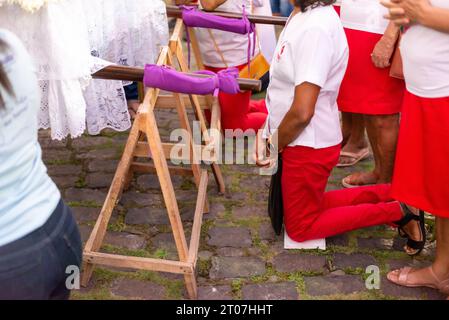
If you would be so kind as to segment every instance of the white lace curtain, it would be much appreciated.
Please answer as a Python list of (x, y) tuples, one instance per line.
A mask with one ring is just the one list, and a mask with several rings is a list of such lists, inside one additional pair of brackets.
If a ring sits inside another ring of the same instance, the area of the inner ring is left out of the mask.
[[(23, 6), (8, 4), (8, 0), (0, 0), (0, 27), (8, 29), (17, 34), (25, 44), (34, 59), (42, 93), (41, 109), (39, 115), (39, 128), (51, 128), (52, 138), (60, 140), (68, 136), (77, 137), (81, 135), (87, 130), (89, 134), (98, 134), (104, 127), (120, 131), (126, 130), (131, 126), (122, 81), (91, 80), (90, 74), (111, 63), (135, 66), (142, 66), (155, 61), (161, 45), (167, 44), (168, 38), (168, 28), (164, 1), (157, 0), (33, 0), (47, 3), (33, 13), (23, 10)], [(13, 0), (18, 2), (27, 0)]]

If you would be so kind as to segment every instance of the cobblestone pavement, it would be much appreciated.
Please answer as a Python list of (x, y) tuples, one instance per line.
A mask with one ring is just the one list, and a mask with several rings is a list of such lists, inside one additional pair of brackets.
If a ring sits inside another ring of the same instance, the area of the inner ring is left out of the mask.
[[(200, 299), (425, 299), (443, 299), (440, 294), (430, 289), (411, 289), (399, 287), (389, 283), (385, 277), (386, 271), (407, 265), (414, 266), (428, 265), (434, 255), (434, 245), (431, 241), (422, 256), (414, 260), (407, 257), (401, 249), (404, 243), (391, 228), (382, 226), (349, 233), (329, 239), (327, 251), (288, 251), (283, 249), (283, 239), (274, 235), (266, 213), (266, 206), (269, 178), (260, 176), (256, 168), (248, 165), (222, 166), (229, 192), (224, 196), (218, 195), (213, 179), (210, 183), (209, 197), (212, 210), (204, 219), (197, 274)], [(83, 242), (89, 236), (104, 200), (126, 140), (127, 133), (105, 132), (102, 136), (82, 138), (60, 142), (51, 141), (48, 131), (41, 131), (40, 136), (44, 160), (51, 176), (60, 188), (64, 199), (72, 208), (81, 231)], [(145, 257), (176, 259), (177, 255), (173, 239), (156, 177), (152, 175), (139, 175), (133, 180), (130, 190), (125, 193), (114, 213), (102, 251)], [(72, 299), (187, 299), (182, 276), (168, 274), (107, 268), (97, 268), (88, 287), (74, 292)], [(181, 210), (182, 217), (188, 236), (192, 223), (196, 193), (192, 180), (174, 176), (173, 181)], [(365, 284), (366, 266), (378, 265), (382, 274), (381, 290), (367, 290)], [(158, 111), (158, 121), (163, 135), (167, 136), (171, 129), (179, 127), (176, 114), (169, 111)], [(366, 161), (355, 168), (344, 170), (336, 169), (329, 182), (328, 190), (340, 188), (340, 180), (351, 171), (371, 169), (372, 161)], [(433, 221), (429, 219), (429, 228), (433, 230)]]

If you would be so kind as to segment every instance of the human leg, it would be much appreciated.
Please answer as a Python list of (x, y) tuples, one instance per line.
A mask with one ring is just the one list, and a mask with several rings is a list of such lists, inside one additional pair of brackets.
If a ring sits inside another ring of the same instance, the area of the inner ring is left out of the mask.
[(364, 118), (362, 114), (349, 113), (343, 112), (343, 127), (342, 125), (343, 136), (346, 137), (346, 142), (342, 149), (342, 154), (340, 157), (338, 165), (340, 167), (351, 166), (355, 164), (359, 161), (367, 158), (369, 154), (368, 145), (365, 136), (365, 129)]
[[(392, 223), (401, 219), (403, 215), (400, 204), (392, 201), (389, 195), (389, 187), (384, 185), (356, 190), (344, 190), (332, 192), (328, 194), (324, 192), (329, 175), (338, 160), (339, 148), (331, 148), (319, 150), (299, 147), (285, 149), (283, 156), (283, 173), (282, 182), (284, 206), (284, 216), (286, 231), (293, 240), (304, 241), (331, 236), (360, 228), (376, 225)], [(390, 201), (378, 203), (378, 201)]]

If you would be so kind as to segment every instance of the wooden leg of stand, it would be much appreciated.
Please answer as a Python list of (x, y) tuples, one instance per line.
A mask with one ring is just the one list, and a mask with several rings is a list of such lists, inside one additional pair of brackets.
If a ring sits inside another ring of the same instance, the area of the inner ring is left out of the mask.
[(176, 198), (167, 163), (163, 149), (154, 114), (151, 110), (145, 110), (145, 131), (152, 154), (152, 156), (161, 187), (169, 218), (171, 224), (176, 245), (179, 257), (181, 262), (188, 262), (188, 248)]
[[(132, 128), (121, 160), (119, 164), (110, 188), (104, 204), (97, 221), (89, 238), (86, 244), (84, 251), (89, 253), (90, 252), (99, 250), (106, 234), (108, 224), (115, 206), (120, 197), (123, 190), (125, 180), (133, 159), (133, 152), (137, 144), (139, 136), (139, 128), (137, 123), (135, 123)], [(89, 263), (84, 263), (83, 267), (82, 285), (86, 287), (93, 273), (93, 265)]]
[(214, 176), (214, 178), (218, 185), (218, 190), (221, 195), (225, 194), (226, 190), (224, 179), (220, 166), (216, 163), (212, 163), (211, 166), (212, 172)]
[(198, 299), (197, 287), (196, 278), (195, 267), (192, 274), (188, 274), (184, 275), (184, 280), (185, 278), (187, 292), (191, 300), (195, 300)]

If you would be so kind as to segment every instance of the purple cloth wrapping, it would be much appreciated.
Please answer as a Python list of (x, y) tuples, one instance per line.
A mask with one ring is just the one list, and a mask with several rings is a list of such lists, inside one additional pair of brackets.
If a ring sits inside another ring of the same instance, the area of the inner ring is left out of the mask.
[(203, 12), (194, 7), (185, 6), (181, 6), (182, 10), (182, 18), (184, 23), (187, 27), (191, 27), (206, 28), (220, 30), (234, 33), (243, 34), (253, 33), (256, 27), (248, 19), (244, 10), (243, 18), (241, 19), (226, 18)]
[(200, 78), (198, 77), (193, 77), (175, 70), (167, 66), (160, 66), (152, 64), (146, 64), (144, 71), (144, 77), (143, 82), (146, 87), (150, 87), (172, 92), (188, 94), (203, 95), (213, 94), (216, 96), (220, 90), (221, 91), (229, 94), (236, 94), (240, 92), (240, 89), (237, 80), (239, 73), (238, 68), (229, 68), (216, 73), (209, 71), (203, 71), (195, 72), (195, 74), (208, 75), (209, 77)]
[[(193, 27), (214, 29), (229, 32), (240, 34), (248, 34), (248, 67), (250, 66), (251, 58), (255, 54), (256, 40), (256, 28), (255, 24), (250, 22), (246, 13), (245, 6), (243, 6), (243, 10), (242, 19), (227, 18), (218, 16), (213, 14), (209, 14), (197, 9), (196, 7), (184, 6), (179, 6), (182, 10), (182, 18), (186, 27)], [(190, 38), (187, 30), (188, 54), (188, 63), (190, 68), (191, 53), (190, 52)], [(253, 34), (253, 41), (252, 45), (250, 35)], [(251, 50), (251, 44), (252, 46), (252, 53)]]

